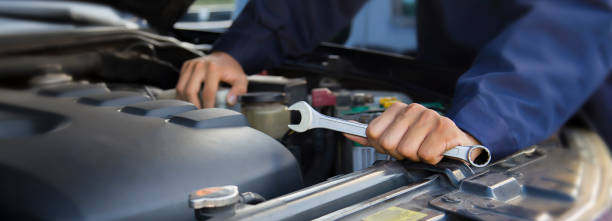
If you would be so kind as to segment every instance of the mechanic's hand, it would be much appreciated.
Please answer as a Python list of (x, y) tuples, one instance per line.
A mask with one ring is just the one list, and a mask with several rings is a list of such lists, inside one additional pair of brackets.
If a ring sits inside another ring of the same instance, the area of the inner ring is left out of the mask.
[[(199, 108), (207, 108), (214, 107), (215, 100), (220, 81), (226, 82), (232, 86), (226, 98), (228, 105), (235, 105), (237, 96), (246, 93), (248, 81), (246, 75), (241, 66), (233, 57), (226, 53), (222, 52), (214, 52), (206, 56), (189, 60), (183, 64), (178, 82), (176, 86), (177, 98), (190, 102)], [(203, 103), (201, 103), (198, 94), (201, 88), (202, 82), (205, 82), (202, 97)]]
[[(438, 163), (443, 157), (444, 152), (459, 145), (476, 145), (480, 143), (477, 140), (457, 127), (451, 119), (440, 115), (436, 111), (426, 108), (419, 104), (413, 103), (409, 105), (402, 103), (395, 103), (380, 116), (369, 123), (366, 133), (366, 138), (345, 134), (346, 137), (365, 146), (373, 146), (379, 152), (389, 154), (398, 160), (407, 159), (417, 162), (422, 162), (434, 165)], [(474, 160), (477, 155), (472, 156)]]

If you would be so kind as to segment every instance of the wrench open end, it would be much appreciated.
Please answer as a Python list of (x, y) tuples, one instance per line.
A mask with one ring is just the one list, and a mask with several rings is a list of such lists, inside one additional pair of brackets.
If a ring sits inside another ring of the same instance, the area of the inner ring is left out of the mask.
[(310, 129), (312, 125), (313, 113), (314, 111), (310, 105), (303, 101), (301, 101), (292, 105), (287, 109), (290, 111), (298, 111), (300, 114), (301, 119), (299, 124), (289, 124), (288, 127), (292, 130), (296, 131), (297, 132), (304, 132)]

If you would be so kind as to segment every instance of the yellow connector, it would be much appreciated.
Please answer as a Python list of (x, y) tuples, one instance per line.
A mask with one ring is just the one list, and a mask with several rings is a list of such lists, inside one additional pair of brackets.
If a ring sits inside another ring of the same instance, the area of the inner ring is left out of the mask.
[(380, 98), (379, 101), (380, 106), (386, 108), (390, 107), (393, 103), (399, 102), (399, 100), (395, 97), (382, 97), (384, 98)]

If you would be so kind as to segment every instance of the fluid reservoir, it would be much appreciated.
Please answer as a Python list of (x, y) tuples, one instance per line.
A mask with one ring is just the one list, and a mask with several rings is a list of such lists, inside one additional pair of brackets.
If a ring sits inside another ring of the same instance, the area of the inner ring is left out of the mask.
[(290, 111), (287, 110), (287, 106), (283, 104), (285, 100), (285, 94), (278, 92), (257, 92), (255, 93), (250, 93), (240, 96), (239, 100), (241, 104), (241, 111), (246, 117), (252, 127), (267, 134), (273, 138), (280, 139), (288, 130), (288, 125), (290, 122)]

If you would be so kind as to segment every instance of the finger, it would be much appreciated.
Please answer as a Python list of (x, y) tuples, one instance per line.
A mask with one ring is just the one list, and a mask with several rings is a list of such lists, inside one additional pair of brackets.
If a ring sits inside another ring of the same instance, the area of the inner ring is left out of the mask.
[(483, 150), (481, 149), (475, 149), (470, 153), (470, 157), (473, 161), (474, 160), (481, 154)]
[(194, 104), (196, 107), (201, 108), (200, 100), (198, 94), (200, 90), (203, 81), (205, 77), (208, 73), (206, 73), (208, 63), (200, 62), (194, 65), (193, 72), (190, 78), (184, 91), (184, 95), (186, 98), (186, 100)]
[(462, 132), (457, 128), (456, 128), (450, 119), (441, 117), (439, 121), (436, 122), (436, 127), (431, 130), (429, 134), (425, 138), (418, 151), (418, 156), (420, 160), (426, 163), (434, 165), (441, 161), (445, 152), (461, 144)]
[(226, 97), (226, 102), (231, 106), (235, 105), (237, 101), (237, 96), (244, 94), (247, 92), (248, 85), (248, 81), (246, 77), (246, 75), (242, 74), (241, 76), (226, 82), (232, 85), (232, 86)]
[(181, 91), (182, 100), (188, 101), (187, 90), (187, 88), (193, 75), (196, 74), (196, 67), (202, 63), (198, 61), (192, 61), (187, 68), (185, 73), (185, 79), (186, 79)]
[(418, 116), (414, 122), (410, 126), (406, 131), (401, 141), (398, 145), (397, 151), (403, 156), (411, 160), (417, 162), (421, 160), (418, 155), (418, 151), (421, 145), (425, 138), (434, 127), (436, 125), (436, 121), (439, 116), (435, 111), (431, 110), (425, 108), (421, 109), (422, 106), (419, 107), (417, 106), (419, 112)]
[(401, 160), (405, 158), (398, 150), (399, 144), (403, 137), (410, 127), (417, 119), (420, 115), (420, 112), (425, 109), (409, 105), (405, 108), (400, 111), (396, 114), (395, 118), (387, 128), (379, 140), (379, 144), (388, 152), (397, 159)]
[(183, 63), (180, 74), (179, 79), (176, 86), (176, 93), (178, 98), (183, 100), (185, 99), (184, 94), (183, 92), (192, 72), (191, 71), (192, 65), (193, 67), (194, 62), (190, 61), (187, 61)]
[(203, 108), (210, 108), (214, 107), (216, 95), (219, 85), (219, 73), (214, 72), (217, 71), (214, 65), (213, 64), (209, 64), (206, 68), (206, 75), (204, 87), (202, 96), (203, 100)]
[(386, 129), (391, 123), (394, 120), (397, 113), (404, 109), (407, 105), (403, 103), (395, 103), (390, 107), (380, 116), (371, 121), (368, 126), (366, 130), (366, 135), (369, 143), (379, 152), (384, 153), (386, 152), (379, 143), (380, 138)]
[(367, 138), (361, 137), (362, 136), (357, 136), (349, 134), (343, 134), (347, 139), (351, 140), (360, 144), (363, 146), (369, 146), (369, 144)]
[(420, 148), (418, 149), (417, 154), (420, 161), (429, 164), (434, 165), (441, 161), (443, 157), (445, 142), (440, 135), (435, 133), (431, 133), (425, 138)]

